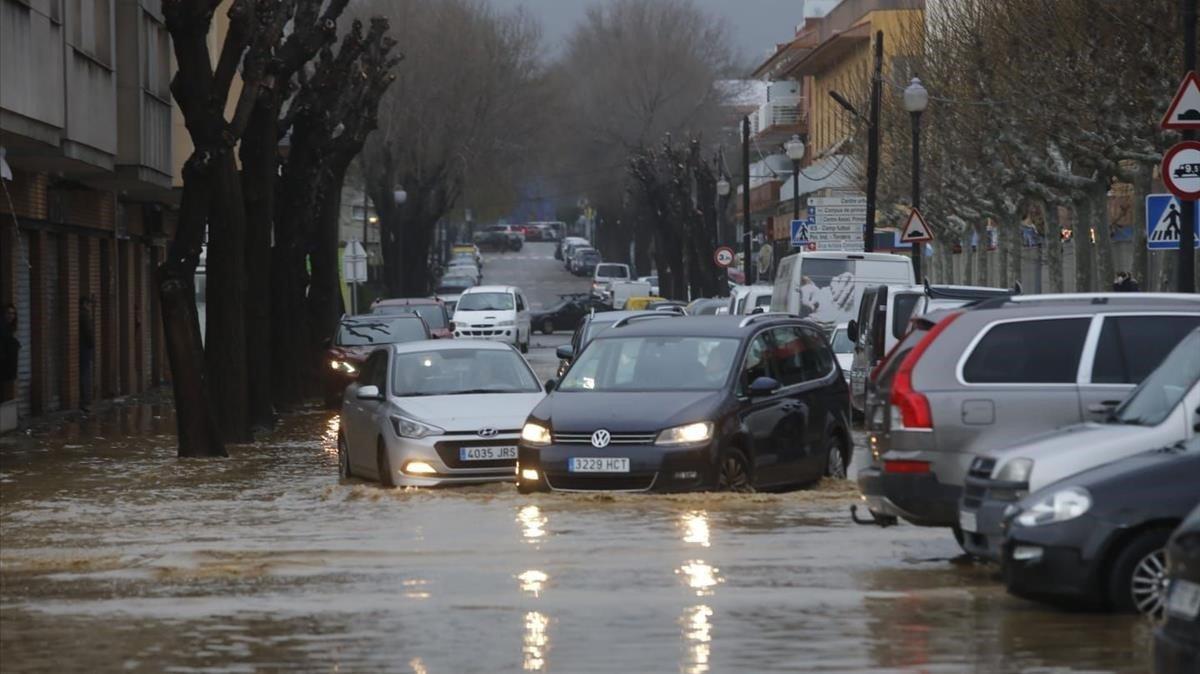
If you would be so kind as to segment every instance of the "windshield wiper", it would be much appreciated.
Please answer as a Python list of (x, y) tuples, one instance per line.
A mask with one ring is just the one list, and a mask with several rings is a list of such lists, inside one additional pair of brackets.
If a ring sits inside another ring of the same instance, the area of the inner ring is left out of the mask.
[(505, 393), (518, 392), (518, 391), (511, 389), (479, 388), (477, 389), (470, 389), (447, 392), (446, 395), (478, 394), (495, 393)]

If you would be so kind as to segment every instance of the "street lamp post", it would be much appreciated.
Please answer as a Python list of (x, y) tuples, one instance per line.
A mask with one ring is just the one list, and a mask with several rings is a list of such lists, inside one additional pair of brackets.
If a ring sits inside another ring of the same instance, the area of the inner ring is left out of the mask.
[[(920, 209), (920, 115), (928, 106), (928, 93), (918, 78), (914, 76), (903, 94), (904, 106), (910, 114), (912, 122), (912, 206), (914, 210)], [(924, 242), (913, 242), (912, 247), (912, 260), (914, 276), (919, 284), (922, 280), (922, 257)]]
[(800, 208), (798, 183), (800, 163), (804, 157), (805, 149), (805, 145), (798, 135), (794, 135), (784, 146), (786, 154), (792, 162), (793, 204), (793, 220), (800, 220)]
[(753, 285), (752, 267), (751, 263), (752, 259), (751, 221), (750, 174), (750, 122), (748, 116), (743, 118), (742, 131), (742, 152), (743, 192), (742, 196), (743, 216), (743, 265), (744, 281), (746, 285)]
[[(716, 191), (718, 196), (717, 203), (717, 237), (720, 245), (728, 245), (730, 241), (728, 226), (726, 222), (725, 213), (728, 196), (731, 190), (731, 185), (728, 179), (722, 174), (716, 184)], [(725, 271), (725, 277), (728, 282), (728, 269), (726, 266)]]

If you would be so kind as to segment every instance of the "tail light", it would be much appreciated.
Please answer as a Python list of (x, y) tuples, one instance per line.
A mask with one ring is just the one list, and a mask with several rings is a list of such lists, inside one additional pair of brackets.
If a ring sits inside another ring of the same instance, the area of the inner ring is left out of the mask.
[(893, 381), (890, 402), (894, 409), (899, 411), (903, 427), (910, 429), (933, 429), (932, 416), (927, 397), (915, 390), (912, 385), (912, 374), (918, 361), (929, 346), (962, 312), (950, 313), (941, 321), (932, 327), (900, 363)]
[(884, 472), (896, 474), (925, 474), (930, 473), (930, 463), (923, 461), (901, 460), (889, 460), (884, 462)]

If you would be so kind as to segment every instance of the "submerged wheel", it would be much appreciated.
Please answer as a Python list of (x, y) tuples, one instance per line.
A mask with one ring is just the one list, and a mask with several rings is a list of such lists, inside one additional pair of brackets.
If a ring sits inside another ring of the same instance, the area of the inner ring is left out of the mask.
[(396, 487), (395, 478), (390, 465), (390, 460), (383, 441), (380, 438), (377, 448), (377, 468), (381, 485), (386, 488), (392, 488)]
[(1126, 544), (1112, 565), (1108, 583), (1108, 598), (1114, 610), (1122, 612), (1135, 612), (1155, 617), (1161, 616), (1165, 605), (1167, 581), (1165, 547), (1171, 531), (1164, 529), (1155, 529), (1140, 534)]
[(722, 453), (718, 462), (717, 489), (721, 491), (727, 491), (748, 493), (755, 491), (749, 468), (749, 464), (744, 454), (736, 449), (729, 449)]
[(837, 479), (847, 479), (848, 458), (844, 438), (839, 435), (834, 435), (828, 440), (826, 476)]
[(550, 319), (545, 319), (541, 327), (543, 334), (548, 335), (552, 334), (554, 331), (554, 322)]
[(351, 477), (351, 472), (348, 449), (347, 443), (343, 434), (339, 433), (337, 439), (338, 466), (339, 470), (339, 478), (343, 479)]

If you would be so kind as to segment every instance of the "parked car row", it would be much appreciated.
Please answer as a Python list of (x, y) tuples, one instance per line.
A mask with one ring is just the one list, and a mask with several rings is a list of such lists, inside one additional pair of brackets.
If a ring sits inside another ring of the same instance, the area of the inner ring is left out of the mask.
[[(881, 524), (903, 519), (914, 524), (950, 528), (966, 552), (1001, 564), (1007, 589), (1018, 595), (1093, 607), (1161, 614), (1169, 604), (1164, 548), (1171, 533), (1200, 502), (1200, 342), (1200, 298), (1188, 295), (1106, 294), (1025, 296), (1006, 294), (916, 316), (867, 381), (863, 397), (871, 460), (856, 476), (870, 510)], [(893, 331), (894, 303), (881, 300), (891, 287), (866, 295), (875, 309), (861, 314), (871, 335)]]

